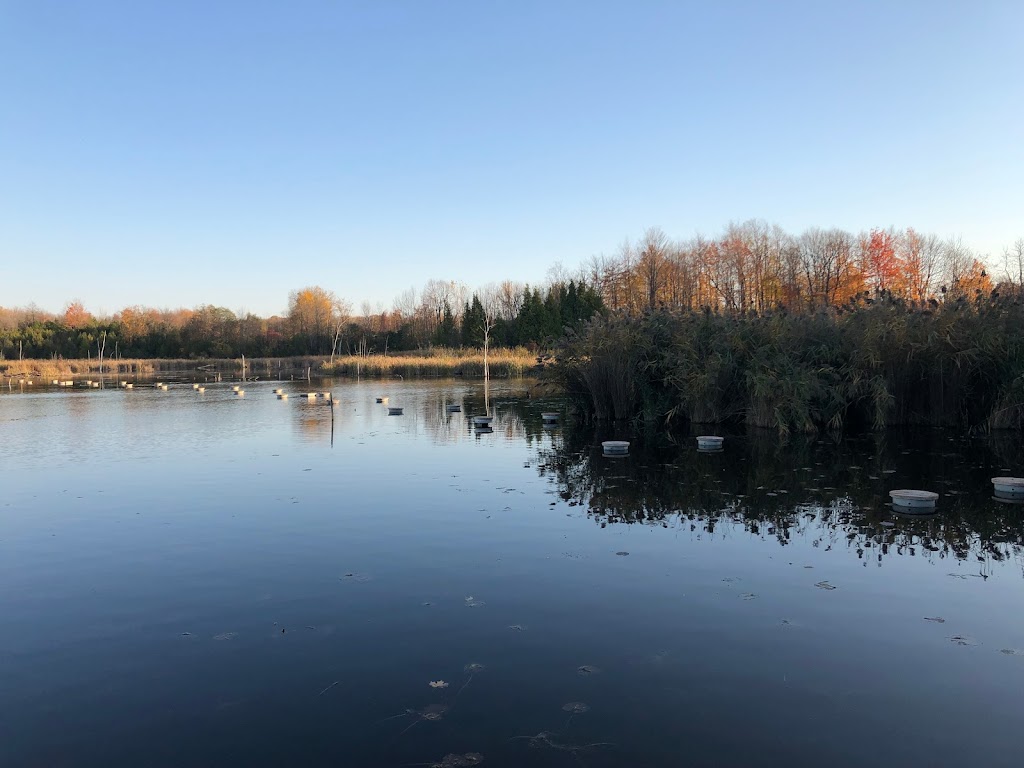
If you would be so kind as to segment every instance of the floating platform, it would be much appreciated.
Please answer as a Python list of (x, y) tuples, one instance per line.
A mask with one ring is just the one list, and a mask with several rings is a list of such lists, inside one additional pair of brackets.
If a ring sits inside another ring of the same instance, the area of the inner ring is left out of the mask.
[(605, 456), (624, 456), (628, 455), (630, 445), (629, 441), (623, 441), (611, 440), (602, 442), (602, 448)]
[(934, 510), (939, 497), (938, 493), (927, 491), (902, 489), (890, 491), (893, 506), (905, 511), (929, 512)]
[(1008, 477), (996, 477), (991, 479), (994, 487), (994, 493), (997, 498), (1004, 500), (1020, 500), (1024, 501), (1024, 478)]

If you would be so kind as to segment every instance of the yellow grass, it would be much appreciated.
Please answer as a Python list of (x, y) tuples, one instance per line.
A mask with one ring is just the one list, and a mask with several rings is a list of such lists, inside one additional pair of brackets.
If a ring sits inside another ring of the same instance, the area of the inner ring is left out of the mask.
[[(427, 353), (397, 353), (386, 356), (378, 355), (336, 357), (333, 368), (327, 360), (323, 366), (323, 371), (331, 375), (382, 377), (399, 375), (409, 377), (483, 376), (483, 350), (460, 350), (438, 349)], [(491, 350), (488, 355), (490, 374), (495, 377), (520, 377), (538, 367), (536, 355), (523, 348)]]
[[(333, 368), (329, 357), (315, 356), (246, 359), (247, 375), (270, 378), (280, 373), (304, 375), (308, 366), (314, 375), (365, 376), (443, 377), (456, 376), (479, 377), (483, 375), (483, 350), (457, 350), (439, 349), (424, 353), (397, 352), (388, 355), (336, 356)], [(169, 373), (186, 373), (200, 371), (241, 372), (241, 360), (233, 359), (127, 359), (103, 361), (102, 373), (106, 375), (129, 375), (153, 376)], [(100, 363), (95, 359), (76, 359), (52, 360), (27, 359), (23, 360), (0, 360), (0, 378), (30, 378), (42, 380), (100, 375)], [(537, 367), (536, 355), (523, 348), (491, 350), (488, 356), (491, 375), (495, 377), (518, 377), (530, 372)]]

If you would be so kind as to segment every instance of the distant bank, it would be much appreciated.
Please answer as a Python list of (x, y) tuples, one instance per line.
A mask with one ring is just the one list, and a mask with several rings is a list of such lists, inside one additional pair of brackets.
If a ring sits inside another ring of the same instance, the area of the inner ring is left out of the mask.
[[(383, 355), (335, 356), (332, 363), (331, 356), (305, 356), (244, 359), (245, 377), (275, 379), (303, 378), (307, 376), (386, 377), (392, 376), (434, 378), (466, 376), (479, 377), (483, 375), (483, 350), (451, 350), (445, 349), (417, 353), (405, 352)], [(243, 358), (173, 359), (120, 359), (99, 361), (95, 359), (0, 360), (0, 375), (5, 379), (37, 378), (43, 380), (54, 377), (104, 374), (126, 376), (143, 376), (176, 373), (201, 372), (242, 375)], [(523, 348), (490, 350), (488, 357), (490, 376), (495, 377), (517, 377), (532, 374), (540, 369), (537, 355)]]

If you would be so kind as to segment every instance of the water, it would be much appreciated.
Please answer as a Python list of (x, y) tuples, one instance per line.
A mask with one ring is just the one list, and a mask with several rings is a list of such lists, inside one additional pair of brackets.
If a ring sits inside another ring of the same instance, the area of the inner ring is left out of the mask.
[[(1019, 437), (969, 441), (944, 432), (875, 436), (837, 442), (730, 436), (723, 454), (699, 454), (688, 438), (680, 446), (644, 444), (634, 435), (541, 425), (540, 411), (565, 409), (557, 399), (527, 400), (524, 384), (494, 385), (495, 431), (476, 435), (468, 419), (483, 409), (478, 384), (333, 383), (336, 409), (296, 398), (306, 387), (285, 384), (292, 398), (278, 402), (269, 383), (248, 383), (241, 399), (223, 382), (198, 395), (185, 385), (169, 391), (38, 391), (0, 395), (0, 763), (6, 766), (211, 765), (495, 766), (862, 765), (1017, 765), (1024, 714), (1024, 508), (992, 501), (991, 475), (1024, 474)], [(929, 488), (942, 494), (934, 517), (900, 518), (886, 505), (888, 489)], [(629, 458), (602, 458), (600, 439), (633, 439)], [(406, 409), (399, 418), (373, 400), (382, 395)], [(445, 414), (448, 402), (462, 403), (463, 413)]]

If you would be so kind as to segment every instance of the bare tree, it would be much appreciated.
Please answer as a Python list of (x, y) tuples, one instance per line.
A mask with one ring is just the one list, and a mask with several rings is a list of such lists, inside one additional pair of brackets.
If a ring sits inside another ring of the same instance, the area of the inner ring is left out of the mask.
[(1018, 238), (1011, 247), (1004, 250), (1004, 267), (1006, 274), (1008, 280), (1019, 287), (1024, 287), (1024, 238)]
[(951, 294), (955, 296), (960, 294), (960, 285), (969, 274), (974, 261), (974, 255), (971, 249), (963, 242), (961, 237), (957, 236), (948, 238), (943, 244), (941, 253), (942, 261), (942, 277), (948, 289), (947, 296)]
[(481, 321), (481, 329), (483, 333), (483, 354), (485, 378), (489, 376), (488, 356), (491, 334), (501, 315), (501, 291), (500, 287), (490, 283), (477, 293), (483, 309), (483, 315)]
[(648, 309), (654, 309), (659, 299), (662, 289), (667, 277), (669, 248), (669, 239), (660, 228), (652, 227), (646, 230), (637, 248), (637, 264), (642, 284), (645, 304)]
[(345, 300), (335, 297), (332, 303), (332, 318), (334, 330), (330, 362), (331, 366), (333, 366), (342, 332), (350, 320), (351, 310), (351, 304)]
[(525, 285), (510, 280), (506, 280), (497, 285), (495, 290), (499, 316), (507, 322), (513, 321), (518, 315), (522, 307)]

